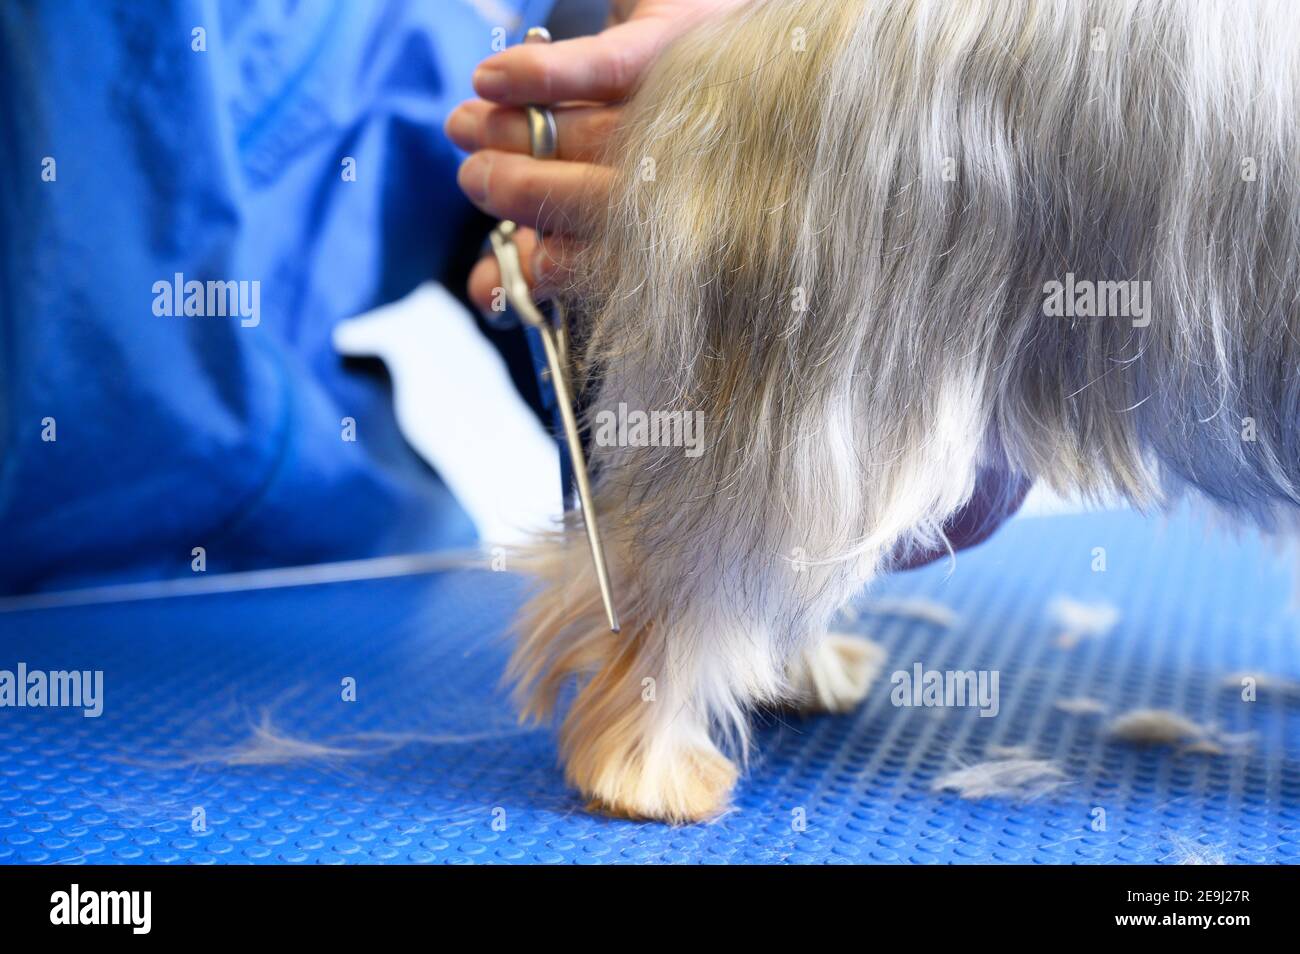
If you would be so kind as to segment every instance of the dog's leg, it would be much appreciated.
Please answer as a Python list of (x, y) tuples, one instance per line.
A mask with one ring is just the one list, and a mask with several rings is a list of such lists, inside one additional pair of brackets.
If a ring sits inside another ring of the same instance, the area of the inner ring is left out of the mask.
[(739, 771), (710, 736), (716, 720), (709, 707), (724, 690), (710, 685), (712, 658), (684, 634), (682, 624), (663, 623), (653, 594), (647, 599), (637, 580), (620, 574), (618, 590), (623, 628), (617, 635), (608, 631), (598, 591), (579, 540), (546, 546), (530, 567), (542, 586), (520, 615), (521, 640), (512, 660), (511, 673), (524, 716), (543, 719), (553, 712), (563, 685), (576, 676), (577, 693), (567, 708), (560, 731), (560, 747), (568, 781), (590, 799), (592, 808), (619, 816), (658, 819), (676, 823), (704, 820), (724, 811)]
[[(871, 644), (850, 637), (824, 636), (836, 611), (882, 569), (896, 564), (933, 537), (944, 515), (951, 515), (973, 496), (978, 445), (957, 404), (939, 393), (940, 417), (925, 429), (958, 436), (945, 445), (936, 440), (910, 442), (869, 473), (854, 468), (859, 458), (848, 443), (825, 440), (813, 425), (799, 435), (788, 462), (754, 459), (751, 465), (721, 451), (697, 480), (693, 462), (653, 448), (598, 448), (602, 468), (598, 501), (623, 632), (610, 634), (580, 529), (543, 545), (529, 569), (540, 590), (523, 612), (511, 672), (524, 714), (546, 718), (556, 707), (563, 684), (578, 683), (560, 730), (561, 752), (569, 781), (606, 812), (678, 822), (701, 820), (724, 810), (738, 771), (725, 752), (744, 753), (749, 709), (785, 702), (820, 710), (845, 711), (863, 698), (881, 661)], [(758, 473), (743, 477), (746, 493), (732, 493), (719, 475), (743, 472), (747, 465)], [(774, 471), (797, 489), (781, 494), (765, 482)], [(748, 430), (732, 439), (741, 447), (751, 442)], [(678, 468), (675, 480), (663, 477), (669, 466)]]
[[(825, 632), (836, 608), (866, 582), (859, 569), (813, 563), (806, 566), (752, 549), (723, 560), (724, 547), (712, 537), (699, 547), (717, 558), (709, 564), (651, 547), (651, 557), (630, 561), (627, 539), (608, 541), (623, 632), (609, 632), (583, 540), (573, 534), (540, 547), (527, 567), (539, 586), (518, 620), (519, 641), (509, 669), (524, 716), (545, 719), (560, 705), (563, 686), (576, 682), (576, 694), (566, 702), (559, 743), (568, 781), (590, 799), (592, 807), (612, 814), (682, 823), (707, 819), (725, 810), (739, 770), (727, 753), (744, 755), (749, 710), (758, 705), (787, 704), (811, 711), (846, 712), (863, 699), (883, 663), (884, 651), (864, 638)], [(759, 513), (770, 528), (781, 525), (780, 513)], [(721, 565), (731, 566), (736, 582), (729, 590)], [(692, 575), (709, 585), (689, 589)]]

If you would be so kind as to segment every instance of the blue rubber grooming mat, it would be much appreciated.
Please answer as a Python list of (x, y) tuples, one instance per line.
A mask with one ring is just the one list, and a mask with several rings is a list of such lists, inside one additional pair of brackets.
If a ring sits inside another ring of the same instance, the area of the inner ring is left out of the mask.
[[(1123, 512), (1019, 519), (957, 562), (883, 580), (843, 628), (870, 634), (889, 651), (882, 680), (863, 706), (848, 717), (760, 714), (756, 756), (737, 789), (734, 811), (711, 823), (677, 828), (591, 816), (561, 779), (552, 731), (519, 728), (498, 683), (506, 650), (502, 633), (522, 588), (509, 574), (473, 571), (0, 614), (0, 668), (104, 670), (104, 710), (95, 720), (74, 709), (0, 708), (0, 861), (39, 863), (1173, 863), (1195, 857), (1250, 863), (1300, 860), (1300, 699), (1276, 680), (1300, 681), (1288, 560), (1251, 533), (1235, 539), (1185, 515), (1159, 522)], [(1035, 800), (969, 799), (932, 788), (936, 777), (987, 758), (994, 746), (1024, 746), (1060, 765), (1066, 784)], [(983, 719), (976, 708), (903, 708), (891, 704), (890, 673), (918, 663), (936, 670), (998, 670), (1000, 714)], [(1106, 719), (1135, 708), (1168, 708), (1225, 733), (1250, 733), (1226, 755), (1111, 741)], [(1120, 619), (1109, 633), (1063, 649), (1049, 605), (1057, 596), (1117, 606)], [(950, 607), (959, 619), (950, 626), (897, 613), (899, 598), (924, 598)], [(1250, 703), (1226, 678), (1242, 670), (1273, 677)], [(1070, 715), (1054, 705), (1072, 696), (1097, 699), (1107, 715)], [(301, 740), (333, 746), (306, 759)], [(347, 679), (355, 680), (356, 701), (343, 701)], [(240, 765), (205, 762), (216, 753)]]

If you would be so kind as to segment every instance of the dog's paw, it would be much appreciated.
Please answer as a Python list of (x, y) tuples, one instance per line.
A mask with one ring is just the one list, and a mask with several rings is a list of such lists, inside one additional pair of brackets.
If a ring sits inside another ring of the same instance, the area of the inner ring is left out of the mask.
[(788, 676), (793, 695), (792, 703), (796, 709), (812, 712), (847, 712), (863, 700), (883, 666), (886, 656), (885, 651), (877, 644), (861, 637), (830, 633), (815, 648), (803, 651), (791, 665)]
[(591, 760), (576, 752), (568, 766), (569, 781), (590, 799), (589, 809), (618, 817), (662, 821), (674, 824), (683, 824), (704, 821), (720, 815), (727, 809), (738, 774), (736, 766), (711, 743), (680, 747), (653, 746), (649, 754), (639, 747), (631, 753), (607, 752), (603, 760)]

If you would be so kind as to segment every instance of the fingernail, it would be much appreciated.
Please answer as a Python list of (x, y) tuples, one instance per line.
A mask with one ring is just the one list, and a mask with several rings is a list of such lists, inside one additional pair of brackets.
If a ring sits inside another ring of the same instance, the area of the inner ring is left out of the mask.
[(476, 154), (471, 156), (462, 164), (458, 173), (458, 183), (467, 196), (477, 204), (485, 203), (488, 195), (488, 178), (491, 167), (490, 161), (480, 154)]
[(449, 117), (445, 126), (446, 134), (456, 145), (466, 150), (472, 150), (480, 146), (479, 137), (480, 123), (472, 111), (464, 107), (458, 107)]
[(506, 73), (498, 69), (482, 67), (475, 71), (473, 78), (473, 84), (476, 91), (481, 97), (488, 99), (500, 99), (506, 97), (508, 90), (508, 78)]

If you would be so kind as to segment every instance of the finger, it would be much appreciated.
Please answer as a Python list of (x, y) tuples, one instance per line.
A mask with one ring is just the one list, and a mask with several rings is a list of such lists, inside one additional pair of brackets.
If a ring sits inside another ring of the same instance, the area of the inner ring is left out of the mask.
[[(496, 105), (483, 100), (472, 100), (460, 105), (449, 117), (446, 124), (447, 135), (459, 147), (469, 153), (487, 149), (531, 155), (531, 145), (527, 116), (522, 109)], [(582, 106), (555, 109), (558, 153), (556, 158), (565, 161), (594, 162), (601, 156), (604, 145), (618, 127), (621, 111), (615, 107)]]
[(495, 256), (488, 254), (478, 261), (470, 273), (468, 284), (468, 294), (471, 301), (482, 314), (493, 312), (501, 313), (507, 309), (499, 266)]
[(540, 160), (514, 153), (486, 150), (472, 154), (461, 166), (457, 177), (461, 188), (474, 204), (489, 215), (545, 230), (580, 235), (590, 232), (596, 212), (603, 207), (612, 181), (613, 171), (601, 166), (553, 160)]
[[(521, 266), (535, 298), (540, 299), (566, 288), (572, 279), (573, 262), (582, 245), (551, 235), (541, 242), (533, 229), (519, 229), (515, 235), (515, 241), (520, 253)], [(479, 261), (471, 272), (468, 284), (470, 300), (483, 312), (504, 310), (504, 295), (499, 265), (494, 255), (488, 254)]]
[(672, 21), (650, 17), (624, 23), (596, 35), (548, 44), (533, 43), (514, 46), (485, 60), (474, 73), (473, 84), (480, 97), (505, 105), (552, 104), (575, 100), (610, 102), (626, 98), (653, 57), (675, 31)]

